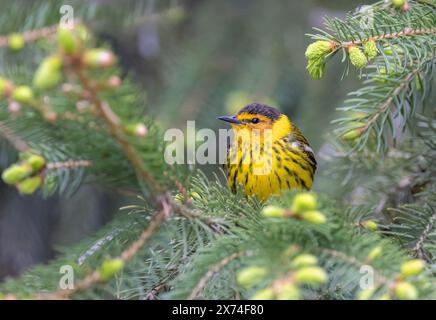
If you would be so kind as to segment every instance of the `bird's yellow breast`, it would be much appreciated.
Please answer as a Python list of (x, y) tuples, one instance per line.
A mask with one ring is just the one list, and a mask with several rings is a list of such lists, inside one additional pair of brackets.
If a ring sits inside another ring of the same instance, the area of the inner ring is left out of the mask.
[(241, 135), (237, 133), (228, 153), (227, 166), (228, 182), (232, 191), (236, 191), (237, 185), (241, 185), (246, 195), (256, 195), (260, 200), (265, 201), (270, 195), (278, 194), (283, 190), (298, 188), (309, 189), (312, 187), (314, 172), (315, 174), (316, 163), (307, 142), (297, 128), (287, 127), (279, 126), (283, 129), (280, 132), (273, 127), (271, 139), (263, 138), (258, 139)]

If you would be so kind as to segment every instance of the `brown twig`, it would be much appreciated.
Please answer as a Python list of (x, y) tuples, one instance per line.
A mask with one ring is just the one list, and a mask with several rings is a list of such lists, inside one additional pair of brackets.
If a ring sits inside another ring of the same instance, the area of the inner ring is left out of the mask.
[(434, 213), (430, 218), (428, 223), (421, 234), (417, 242), (412, 251), (413, 251), (418, 258), (427, 260), (427, 256), (426, 258), (425, 255), (423, 248), (424, 242), (426, 238), (427, 238), (434, 227), (434, 223), (436, 222), (436, 213)]
[[(138, 239), (133, 242), (127, 249), (122, 252), (119, 258), (125, 262), (127, 262), (138, 253), (138, 252), (157, 230), (162, 223), (171, 214), (171, 206), (163, 199), (161, 203), (162, 208), (150, 221), (146, 229), (141, 234)], [(73, 294), (86, 289), (97, 283), (103, 281), (101, 274), (98, 269), (93, 271), (75, 284), (73, 289), (69, 289), (65, 290), (61, 289), (51, 293), (41, 293), (36, 296), (37, 299), (50, 300), (61, 300), (70, 298)]]
[(406, 86), (408, 86), (411, 80), (420, 70), (417, 68), (411, 71), (392, 92), (381, 106), (379, 107), (377, 112), (368, 119), (368, 121), (365, 126), (362, 127), (362, 132), (364, 132), (368, 130), (378, 119), (381, 115), (382, 115), (388, 110), (392, 103), (395, 97), (399, 95), (403, 90)]
[[(25, 31), (21, 34), (23, 38), (26, 43), (34, 42), (41, 39), (46, 38), (53, 37), (56, 33), (59, 26), (59, 24), (58, 24), (50, 26), (37, 29)], [(7, 47), (9, 44), (9, 36), (0, 36), (0, 48), (3, 47)], [(76, 19), (75, 18), (74, 23), (80, 23), (81, 21), (80, 19)]]
[(237, 259), (248, 254), (245, 250), (240, 252), (234, 253), (231, 255), (226, 257), (213, 266), (200, 280), (194, 288), (188, 298), (188, 300), (192, 300), (196, 298), (199, 294), (201, 290), (205, 287), (210, 279), (221, 270), (230, 263), (236, 259)]
[(4, 123), (0, 122), (0, 136), (1, 136), (9, 142), (16, 150), (20, 152), (24, 152), (30, 149), (30, 148), (26, 142), (14, 134), (12, 130), (5, 125)]
[(361, 39), (352, 41), (343, 42), (338, 45), (337, 49), (342, 48), (348, 48), (356, 45), (360, 45), (370, 40), (378, 41), (386, 39), (394, 39), (407, 36), (411, 36), (431, 34), (435, 34), (436, 32), (436, 28), (418, 29), (415, 30), (411, 28), (405, 28), (404, 30), (397, 32), (384, 34), (384, 35), (375, 36), (370, 38)]
[(50, 170), (55, 169), (61, 169), (63, 168), (70, 169), (82, 167), (88, 167), (92, 165), (92, 162), (87, 160), (69, 160), (71, 161), (59, 162), (53, 162), (46, 164), (46, 168)]
[(97, 91), (93, 85), (92, 85), (79, 66), (74, 69), (75, 70), (84, 89), (90, 93), (90, 99), (96, 108), (97, 114), (103, 121), (112, 136), (120, 145), (128, 159), (129, 159), (138, 175), (142, 177), (148, 185), (154, 195), (159, 194), (163, 192), (162, 188), (155, 179), (145, 168), (142, 159), (135, 149), (124, 136), (122, 127), (121, 127), (117, 117), (108, 104), (100, 99)]

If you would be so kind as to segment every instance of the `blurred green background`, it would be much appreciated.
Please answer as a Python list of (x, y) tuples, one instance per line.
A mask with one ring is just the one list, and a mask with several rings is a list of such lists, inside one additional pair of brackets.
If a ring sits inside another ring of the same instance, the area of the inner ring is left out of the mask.
[[(265, 102), (287, 114), (305, 134), (315, 151), (319, 151), (322, 146), (336, 107), (340, 106), (347, 93), (357, 87), (356, 77), (348, 77), (341, 81), (343, 67), (338, 58), (328, 65), (326, 77), (321, 81), (312, 80), (305, 70), (304, 50), (311, 39), (304, 34), (312, 32), (312, 27), (322, 27), (324, 15), (343, 17), (347, 11), (354, 10), (361, 2), (348, 0), (340, 1), (255, 0), (115, 1), (70, 1), (77, 15), (84, 14), (86, 21), (102, 43), (110, 43), (119, 56), (124, 75), (130, 75), (147, 94), (147, 110), (164, 129), (176, 127), (185, 130), (187, 120), (197, 120), (197, 128), (228, 128), (215, 119), (220, 115), (234, 113), (248, 102)], [(86, 187), (70, 199), (57, 198), (45, 200), (34, 196), (24, 199), (10, 188), (0, 184), (0, 278), (17, 274), (36, 263), (46, 261), (55, 255), (59, 248), (77, 242), (107, 222), (121, 205), (131, 200), (113, 200), (112, 195), (95, 188)], [(30, 10), (28, 5), (37, 1), (11, 1), (1, 0), (0, 7), (9, 12), (19, 26), (20, 21), (13, 13), (28, 10), (27, 14), (39, 14)], [(0, 35), (15, 31), (2, 29)], [(218, 165), (204, 170), (217, 170)], [(63, 1), (55, 1), (61, 6)]]

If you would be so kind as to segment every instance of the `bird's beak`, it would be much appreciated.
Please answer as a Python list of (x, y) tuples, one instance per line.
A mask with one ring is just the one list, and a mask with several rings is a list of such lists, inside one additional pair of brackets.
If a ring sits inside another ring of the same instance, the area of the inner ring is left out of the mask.
[(217, 119), (231, 123), (236, 124), (242, 124), (242, 122), (237, 119), (236, 116), (221, 116), (217, 118)]

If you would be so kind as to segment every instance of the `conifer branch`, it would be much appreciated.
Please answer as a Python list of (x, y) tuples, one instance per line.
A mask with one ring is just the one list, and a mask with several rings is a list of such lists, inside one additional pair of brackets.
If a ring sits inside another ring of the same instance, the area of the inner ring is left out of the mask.
[(336, 43), (336, 50), (339, 50), (341, 48), (348, 48), (352, 46), (364, 44), (370, 40), (377, 41), (389, 39), (397, 39), (403, 37), (409, 37), (423, 35), (432, 35), (436, 34), (436, 28), (414, 29), (408, 27), (403, 30), (398, 32), (388, 33), (371, 37), (358, 39), (354, 40)]
[[(338, 258), (355, 266), (360, 269), (362, 266), (366, 266), (370, 263), (366, 262), (363, 262), (352, 256), (350, 256), (340, 251), (335, 250), (326, 248), (323, 248), (321, 251), (326, 254), (330, 256)], [(382, 284), (386, 285), (389, 288), (393, 286), (395, 282), (387, 278), (381, 274), (374, 268), (373, 268), (375, 276), (375, 279), (379, 280)]]
[[(121, 254), (119, 258), (125, 263), (132, 259), (144, 245), (155, 233), (163, 222), (168, 218), (171, 213), (171, 207), (164, 199), (161, 203), (162, 207), (159, 212), (152, 217), (147, 227), (133, 243), (125, 250)], [(61, 289), (52, 293), (41, 293), (36, 296), (37, 299), (48, 300), (55, 300), (68, 299), (75, 293), (85, 290), (94, 285), (104, 280), (100, 271), (98, 270), (94, 270), (78, 282), (74, 284), (74, 288), (65, 290)]]
[(76, 66), (75, 70), (84, 89), (88, 91), (90, 95), (90, 100), (94, 103), (97, 110), (97, 116), (101, 118), (105, 124), (113, 138), (117, 141), (122, 148), (125, 154), (132, 164), (136, 171), (148, 184), (153, 194), (158, 194), (162, 192), (162, 188), (155, 179), (145, 168), (142, 159), (135, 149), (124, 136), (122, 128), (114, 116), (115, 114), (110, 107), (108, 103), (101, 100), (95, 87), (90, 83), (88, 79), (80, 68), (80, 66)]
[[(37, 29), (29, 30), (22, 32), (21, 35), (25, 43), (30, 43), (35, 42), (42, 39), (47, 39), (53, 38), (56, 34), (60, 24), (53, 25)], [(0, 48), (9, 46), (9, 35), (2, 35), (0, 38)], [(73, 23), (76, 24), (81, 23), (81, 19), (75, 18)]]
[(435, 213), (430, 217), (429, 221), (425, 227), (414, 247), (412, 251), (417, 258), (428, 260), (428, 258), (423, 249), (426, 238), (427, 239), (434, 228), (434, 224), (436, 223), (436, 213)]
[(0, 136), (2, 137), (12, 145), (17, 151), (24, 152), (30, 149), (30, 148), (26, 142), (14, 134), (12, 130), (6, 126), (3, 122), (0, 122)]
[[(51, 26), (33, 30), (26, 31), (21, 34), (25, 42), (28, 43), (34, 42), (41, 39), (49, 38), (55, 35), (57, 31), (58, 27), (58, 24)], [(9, 36), (0, 36), (0, 48), (9, 46)]]
[[(387, 98), (379, 107), (375, 107), (378, 111), (369, 117), (366, 124), (362, 129), (363, 133), (373, 126), (375, 122), (379, 119), (379, 117), (385, 114), (392, 104), (393, 100), (407, 88), (414, 77), (421, 69), (414, 69), (408, 73), (404, 78), (404, 79), (399, 82), (395, 89), (391, 91)], [(433, 60), (430, 59), (426, 61)]]
[(226, 257), (221, 260), (210, 269), (199, 281), (192, 291), (189, 297), (188, 296), (188, 300), (192, 300), (196, 298), (198, 296), (202, 289), (204, 289), (210, 279), (221, 270), (226, 266), (233, 261), (242, 257), (243, 256), (247, 255), (248, 253), (247, 251), (244, 251), (240, 252), (234, 253)]
[(47, 163), (46, 167), (48, 170), (57, 169), (70, 169), (88, 167), (92, 165), (92, 162), (87, 160), (71, 160), (69, 161), (55, 162)]

